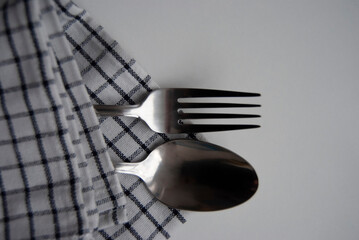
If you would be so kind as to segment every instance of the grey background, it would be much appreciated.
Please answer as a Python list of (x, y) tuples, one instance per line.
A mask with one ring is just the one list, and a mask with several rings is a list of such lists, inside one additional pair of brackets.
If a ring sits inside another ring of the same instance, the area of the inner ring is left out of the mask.
[(359, 235), (359, 186), (358, 109), (359, 92), (359, 1), (342, 0), (332, 1), (307, 0), (303, 1), (217, 1), (213, 0), (181, 1), (133, 1), (113, 0), (109, 1), (78, 0), (74, 1), (86, 9), (122, 46), (132, 56), (150, 73), (154, 81), (163, 87), (199, 87), (261, 92), (263, 97), (246, 101), (263, 104), (261, 109), (249, 109), (244, 112), (261, 114), (263, 118), (249, 121), (261, 125), (261, 129), (204, 134), (208, 141), (221, 145), (237, 153), (249, 161), (255, 168), (260, 179), (260, 188), (252, 199), (240, 206), (224, 211), (209, 213), (188, 213), (188, 223), (175, 229), (172, 239), (247, 239), (299, 239), (357, 239)]

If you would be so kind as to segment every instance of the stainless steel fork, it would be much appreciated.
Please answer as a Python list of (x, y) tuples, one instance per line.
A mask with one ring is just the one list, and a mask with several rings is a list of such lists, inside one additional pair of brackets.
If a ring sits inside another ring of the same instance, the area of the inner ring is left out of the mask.
[(191, 119), (249, 118), (260, 117), (259, 115), (251, 114), (206, 113), (188, 113), (184, 112), (185, 109), (194, 108), (222, 108), (255, 107), (261, 106), (257, 104), (226, 103), (188, 102), (179, 101), (179, 99), (192, 98), (223, 97), (256, 97), (261, 95), (257, 93), (240, 92), (205, 89), (179, 88), (169, 88), (167, 89), (159, 89), (152, 91), (144, 101), (138, 105), (94, 105), (96, 113), (101, 116), (127, 116), (139, 118), (145, 121), (150, 128), (155, 131), (161, 133), (187, 133), (206, 132), (232, 130), (256, 128), (260, 125), (244, 124), (202, 124), (184, 123), (184, 120)]

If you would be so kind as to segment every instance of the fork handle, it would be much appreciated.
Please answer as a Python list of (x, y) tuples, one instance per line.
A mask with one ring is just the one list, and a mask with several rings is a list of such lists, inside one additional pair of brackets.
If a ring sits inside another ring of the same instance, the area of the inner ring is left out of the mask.
[(140, 105), (127, 105), (123, 106), (113, 105), (94, 105), (94, 109), (95, 109), (97, 115), (102, 116), (126, 116), (139, 118), (138, 111)]

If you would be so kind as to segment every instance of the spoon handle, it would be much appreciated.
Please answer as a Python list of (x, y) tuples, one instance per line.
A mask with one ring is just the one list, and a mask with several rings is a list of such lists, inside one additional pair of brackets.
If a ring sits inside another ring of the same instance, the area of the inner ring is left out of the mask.
[(118, 163), (116, 166), (116, 172), (121, 173), (136, 175), (138, 175), (138, 169), (139, 163)]

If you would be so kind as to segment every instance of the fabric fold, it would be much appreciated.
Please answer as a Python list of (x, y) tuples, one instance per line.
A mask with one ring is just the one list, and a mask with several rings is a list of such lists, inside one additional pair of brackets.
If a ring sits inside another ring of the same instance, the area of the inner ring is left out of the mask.
[(58, 5), (54, 1), (38, 0), (28, 1), (7, 1), (2, 3), (0, 27), (1, 52), (0, 57), (0, 94), (1, 98), (0, 119), (2, 134), (0, 138), (0, 151), (2, 158), (0, 168), (1, 203), (3, 208), (0, 217), (1, 227), (0, 231), (5, 239), (34, 238), (44, 239), (67, 238), (78, 238), (93, 239), (93, 232), (126, 221), (125, 198), (119, 181), (107, 151), (107, 147), (103, 139), (98, 120), (93, 109), (77, 64), (65, 35), (58, 14)]
[(174, 226), (185, 221), (184, 212), (167, 207), (152, 196), (141, 180), (134, 176), (115, 173), (116, 162), (141, 162), (154, 148), (167, 141), (177, 138), (195, 138), (193, 135), (170, 135), (155, 133), (141, 120), (127, 117), (97, 117), (92, 104), (137, 104), (147, 96), (157, 86), (137, 62), (127, 54), (113, 38), (83, 9), (68, 0), (2, 0), (0, 4), (0, 128), (2, 133), (0, 137), (0, 239), (11, 239), (168, 239)]

